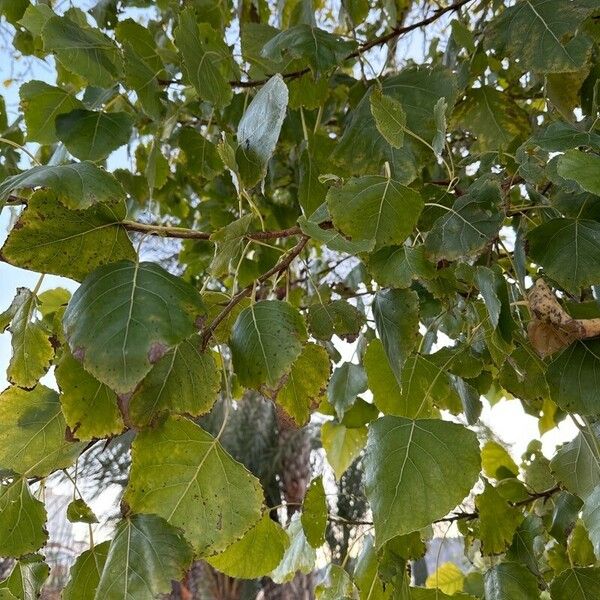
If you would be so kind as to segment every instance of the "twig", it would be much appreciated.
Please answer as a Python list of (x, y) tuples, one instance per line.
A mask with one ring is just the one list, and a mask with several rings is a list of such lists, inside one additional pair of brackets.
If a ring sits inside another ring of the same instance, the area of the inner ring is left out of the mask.
[[(150, 235), (172, 238), (209, 240), (212, 234), (210, 233), (180, 227), (156, 225), (141, 223), (133, 221), (123, 221), (119, 224), (129, 231), (141, 232)], [(261, 240), (286, 238), (302, 234), (301, 230), (297, 225), (283, 230), (266, 231), (262, 231), (247, 233), (243, 237), (250, 240)]]
[[(509, 502), (509, 504), (515, 508), (525, 506), (539, 499), (547, 499), (562, 489), (557, 485), (549, 489), (541, 492), (529, 492), (527, 498), (516, 502)], [(455, 513), (447, 517), (433, 521), (437, 523), (446, 522), (455, 522), (459, 520), (471, 520), (479, 517), (478, 511), (471, 512), (463, 512)]]
[(303, 234), (297, 244), (272, 268), (232, 297), (228, 304), (224, 308), (203, 332), (202, 336), (203, 340), (202, 347), (205, 349), (213, 333), (218, 326), (241, 300), (249, 295), (256, 285), (264, 282), (274, 275), (281, 273), (287, 269), (291, 263), (302, 251), (310, 238)]
[(363, 43), (359, 49), (349, 54), (345, 59), (346, 60), (357, 57), (361, 54), (376, 46), (384, 44), (399, 36), (428, 25), (434, 22), (447, 13), (456, 11), (472, 0), (461, 0), (444, 8), (441, 8), (434, 12), (431, 16), (410, 25), (394, 28), (388, 33), (378, 37), (368, 42)]
[[(385, 44), (393, 39), (417, 29), (427, 26), (439, 19), (446, 13), (453, 12), (458, 10), (472, 0), (459, 0), (459, 1), (446, 7), (436, 10), (431, 16), (407, 26), (395, 27), (388, 33), (361, 44), (358, 49), (345, 56), (343, 60), (344, 62), (351, 59), (360, 57), (364, 53), (374, 47)], [(229, 82), (232, 87), (247, 88), (264, 85), (270, 77), (259, 80), (249, 80), (245, 81), (233, 80)], [(309, 68), (299, 70), (281, 75), (285, 79), (295, 79), (309, 72)]]

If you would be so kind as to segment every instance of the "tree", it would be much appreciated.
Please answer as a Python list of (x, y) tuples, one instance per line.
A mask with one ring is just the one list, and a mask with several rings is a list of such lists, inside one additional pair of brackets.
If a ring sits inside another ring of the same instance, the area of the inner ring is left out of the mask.
[[(66, 472), (76, 488), (68, 519), (91, 524), (95, 518), (76, 486), (78, 466), (98, 460), (112, 439), (127, 477), (113, 538), (83, 551), (72, 568), (63, 599), (151, 599), (167, 593), (191, 598), (190, 576), (218, 581), (221, 597), (277, 597), (438, 599), (445, 598), (592, 600), (600, 588), (600, 398), (596, 383), (600, 369), (600, 9), (597, 0), (460, 0), (451, 2), (348, 0), (339, 5), (301, 0), (278, 2), (101, 0), (90, 11), (21, 0), (0, 3), (0, 13), (12, 28), (15, 57), (52, 66), (52, 78), (21, 81), (19, 115), (0, 111), (0, 208), (19, 213), (0, 254), (3, 262), (41, 273), (34, 290), (21, 288), (0, 318), (0, 327), (11, 334), (10, 386), (0, 394), (0, 556), (14, 561), (13, 571), (0, 584), (0, 598), (35, 598), (49, 573), (41, 552), (47, 539), (43, 483), (56, 472)], [(548, 460), (534, 440), (520, 464), (479, 424), (483, 398), (516, 397), (545, 433), (570, 418), (580, 433)], [(463, 536), (469, 572), (448, 561), (424, 576), (422, 557), (433, 535), (445, 535), (451, 526)], [(44, 274), (63, 275), (80, 283), (73, 295), (60, 288), (41, 291)], [(320, 444), (331, 469), (311, 479), (310, 449)], [(53, 368), (58, 392), (38, 381)]]

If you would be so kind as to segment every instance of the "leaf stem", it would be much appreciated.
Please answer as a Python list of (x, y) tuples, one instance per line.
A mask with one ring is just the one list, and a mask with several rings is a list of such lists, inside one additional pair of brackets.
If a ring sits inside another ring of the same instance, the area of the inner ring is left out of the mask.
[(13, 141), (3, 137), (0, 137), (0, 142), (8, 145), (20, 150), (26, 154), (37, 166), (41, 166), (41, 164), (37, 158), (28, 150), (23, 146)]

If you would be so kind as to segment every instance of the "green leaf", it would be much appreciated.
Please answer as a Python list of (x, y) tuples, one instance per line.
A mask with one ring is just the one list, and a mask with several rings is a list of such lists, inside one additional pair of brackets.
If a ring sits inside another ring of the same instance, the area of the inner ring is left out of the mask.
[(293, 517), (286, 531), (289, 538), (289, 544), (279, 565), (271, 572), (270, 576), (273, 581), (280, 584), (291, 581), (295, 576), (297, 572), (306, 574), (311, 572), (314, 568), (316, 560), (316, 552), (313, 547), (309, 544), (305, 536), (300, 519), (297, 512)]
[(287, 302), (276, 300), (265, 300), (253, 304), (241, 312), (233, 326), (230, 343), (235, 371), (243, 385), (257, 389), (263, 384), (274, 388), (283, 376), (289, 372), (292, 364), (299, 356), (306, 338), (306, 330), (301, 314)]
[(124, 428), (123, 420), (117, 404), (117, 395), (107, 386), (91, 376), (69, 352), (65, 351), (54, 373), (61, 392), (60, 399), (63, 414), (72, 434), (81, 440), (89, 440), (93, 438), (103, 438), (121, 433)]
[(224, 167), (223, 162), (218, 153), (216, 145), (209, 141), (206, 137), (196, 130), (190, 127), (184, 127), (179, 134), (179, 143), (186, 156), (186, 162), (191, 171), (198, 174), (206, 179), (211, 180), (223, 171)]
[(70, 153), (80, 160), (101, 161), (118, 148), (128, 142), (131, 134), (133, 119), (127, 112), (114, 112), (108, 113), (79, 109), (75, 109), (70, 112), (58, 115), (55, 121), (57, 137), (63, 142)]
[(368, 241), (375, 249), (395, 244), (401, 244), (413, 231), (423, 207), (423, 201), (417, 192), (391, 179), (377, 176), (367, 176), (359, 178), (351, 178), (344, 186), (330, 188), (327, 195), (327, 203), (335, 227), (354, 241)]
[(453, 19), (450, 24), (452, 31), (453, 40), (472, 54), (475, 50), (475, 45), (473, 33), (464, 23), (457, 19)]
[(309, 218), (325, 201), (327, 190), (327, 186), (319, 181), (320, 165), (317, 161), (313, 147), (307, 145), (302, 151), (299, 161), (299, 165), (298, 202), (302, 208), (304, 215)]
[(400, 416), (407, 416), (407, 407), (401, 406), (401, 391), (400, 384), (390, 367), (382, 342), (376, 338), (370, 342), (365, 353), (363, 361), (367, 376), (369, 388), (373, 394), (373, 399), (378, 408), (385, 414), (390, 414)]
[(514, 59), (518, 59), (523, 69), (545, 73), (552, 72), (564, 73), (578, 70), (586, 60), (591, 50), (592, 41), (582, 33), (575, 34), (580, 25), (597, 6), (594, 0), (580, 0), (565, 3), (561, 0), (521, 0), (514, 5), (505, 9), (486, 29), (485, 38), (486, 47), (495, 49), (500, 57), (507, 55)]
[(378, 548), (397, 535), (406, 534), (426, 526), (434, 520), (442, 517), (463, 500), (477, 479), (480, 469), (479, 446), (475, 434), (460, 425), (444, 421), (423, 419), (416, 421), (397, 417), (385, 416), (370, 424), (365, 466), (365, 481), (366, 491), (373, 514)]
[(322, 476), (318, 477), (311, 482), (307, 490), (303, 501), (301, 517), (302, 526), (309, 544), (316, 549), (322, 546), (325, 542), (325, 534), (327, 523), (328, 510)]
[(326, 454), (327, 460), (331, 466), (338, 481), (344, 473), (358, 456), (363, 449), (367, 439), (367, 428), (363, 426), (358, 428), (349, 428), (344, 425), (332, 422), (325, 422), (321, 428), (321, 442)]
[[(407, 184), (417, 177), (417, 167), (431, 156), (430, 151), (420, 142), (409, 137), (405, 139), (403, 147), (399, 150), (392, 148), (378, 131), (370, 109), (370, 89), (351, 113), (348, 123), (332, 157), (335, 163), (339, 164), (353, 174), (369, 174), (379, 171), (386, 161), (390, 164), (394, 177)], [(434, 107), (441, 97), (445, 97), (449, 106), (453, 107), (456, 96), (456, 77), (449, 69), (413, 67), (403, 69), (399, 74), (383, 81), (382, 93), (399, 101), (406, 113), (407, 129), (426, 140), (432, 139), (436, 133), (437, 129), (434, 117)]]
[(286, 71), (294, 59), (287, 57), (273, 60), (262, 55), (262, 51), (265, 44), (279, 33), (279, 30), (265, 23), (252, 22), (250, 21), (243, 23), (241, 30), (241, 42), (242, 54), (244, 58), (250, 65), (252, 69), (257, 75), (264, 76), (269, 73), (282, 72)]
[(395, 537), (387, 542), (383, 547), (381, 552), (379, 561), (380, 563), (379, 572), (386, 581), (393, 581), (397, 576), (399, 570), (402, 574), (403, 567), (408, 560), (413, 559), (417, 560), (424, 557), (426, 552), (426, 546), (422, 539), (419, 532), (416, 531), (410, 534)]
[(303, 349), (301, 354), (294, 362), (288, 375), (276, 396), (276, 401), (299, 426), (305, 425), (309, 419), (311, 413), (311, 409), (316, 407), (320, 398), (324, 395), (329, 377), (331, 367), (329, 357), (326, 350), (322, 347), (309, 342)]
[(310, 67), (314, 74), (318, 75), (326, 72), (343, 61), (347, 54), (353, 51), (356, 46), (355, 42), (344, 40), (338, 36), (308, 24), (299, 24), (279, 33), (265, 44), (260, 55), (272, 61), (280, 61), (287, 58), (296, 59), (303, 59)]
[[(39, 37), (45, 23), (55, 14), (50, 6), (43, 4), (31, 5), (30, 3), (19, 22), (24, 27), (34, 36)], [(4, 0), (2, 1), (12, 2), (12, 0)]]
[(249, 230), (254, 219), (253, 214), (248, 214), (230, 223), (224, 227), (212, 233), (210, 238), (215, 244), (215, 253), (209, 268), (212, 275), (216, 277), (220, 277), (228, 274), (233, 267), (234, 271), (240, 259), (246, 241), (245, 237)]
[(574, 527), (568, 537), (567, 550), (567, 554), (569, 561), (572, 565), (583, 566), (591, 565), (595, 564), (596, 560), (594, 549), (586, 528), (581, 520), (577, 519)]
[(14, 24), (22, 18), (26, 9), (29, 4), (29, 0), (0, 0), (0, 15), (4, 16), (9, 23)]
[(228, 546), (224, 552), (205, 559), (211, 566), (231, 577), (246, 579), (256, 579), (267, 575), (280, 564), (285, 552), (290, 544), (290, 539), (284, 530), (266, 513), (241, 539)]
[(476, 139), (476, 146), (479, 151), (484, 152), (506, 148), (515, 137), (526, 135), (530, 127), (527, 113), (518, 106), (505, 91), (501, 91), (489, 86), (484, 86), (470, 89), (462, 102), (458, 104), (452, 119), (473, 134)]
[(29, 389), (33, 388), (48, 369), (50, 367), (54, 352), (50, 339), (50, 334), (41, 321), (37, 319), (36, 314), (38, 301), (36, 296), (28, 290), (22, 289), (20, 295), (20, 305), (16, 310), (12, 319), (10, 329), (12, 336), (12, 354), (7, 371), (7, 379), (14, 384)]
[(596, 557), (600, 557), (600, 484), (594, 488), (594, 489), (585, 499), (582, 512), (582, 519), (588, 532), (590, 540), (593, 545)]
[(595, 221), (586, 219), (564, 218), (556, 218), (538, 226), (528, 234), (528, 252), (532, 260), (543, 267), (548, 276), (555, 280), (562, 288), (575, 294), (579, 293), (580, 288), (600, 283), (600, 271), (598, 267), (600, 259), (600, 224)]
[[(435, 379), (435, 373), (432, 380), (430, 370), (426, 368), (426, 363), (422, 364), (420, 360), (409, 359), (403, 371), (399, 382), (391, 368), (382, 343), (380, 339), (374, 339), (369, 343), (364, 358), (364, 364), (368, 378), (369, 388), (373, 394), (373, 398), (377, 408), (385, 414), (410, 418), (421, 418), (431, 416), (431, 403), (427, 398), (426, 390)], [(419, 380), (420, 375), (418, 375), (420, 369), (424, 370), (422, 384), (415, 385)], [(434, 395), (441, 387), (435, 385), (431, 391)]]
[(493, 440), (487, 440), (481, 451), (482, 465), (483, 471), (486, 476), (492, 478), (499, 480), (509, 477), (513, 477), (519, 475), (519, 468), (505, 448), (497, 442)]
[(111, 542), (96, 592), (95, 598), (109, 600), (121, 600), (125, 598), (152, 598), (171, 591), (171, 580), (181, 580), (192, 562), (192, 550), (179, 530), (170, 525), (157, 515), (132, 515), (121, 521)]
[(560, 176), (568, 180), (577, 182), (582, 189), (596, 195), (600, 195), (600, 157), (595, 154), (586, 153), (579, 150), (569, 150), (558, 159), (557, 171)]
[(117, 180), (109, 173), (89, 162), (76, 163), (55, 166), (49, 165), (37, 166), (18, 174), (6, 178), (0, 184), (0, 203), (7, 199), (10, 194), (16, 190), (41, 187), (53, 190), (64, 205), (72, 209), (84, 209), (101, 202), (114, 202), (125, 198), (125, 192)]
[(321, 303), (310, 306), (308, 313), (308, 324), (310, 332), (316, 339), (323, 340), (330, 340), (334, 334), (340, 337), (350, 336), (354, 336), (358, 334), (365, 321), (365, 315), (355, 307), (345, 300), (338, 299), (326, 304)]
[(444, 151), (446, 143), (447, 123), (446, 114), (448, 110), (448, 105), (445, 98), (441, 97), (437, 102), (433, 109), (436, 131), (431, 144), (436, 157), (441, 157)]
[(123, 49), (125, 79), (126, 85), (135, 91), (143, 111), (152, 119), (159, 119), (164, 111), (163, 101), (166, 99), (158, 81), (158, 77), (163, 67), (162, 61), (156, 52), (157, 48), (151, 31), (142, 25), (130, 19), (118, 23), (115, 30), (116, 36)]
[(488, 555), (504, 552), (512, 540), (519, 525), (523, 519), (523, 515), (520, 510), (511, 506), (498, 492), (494, 487), (486, 483), (483, 493), (476, 496), (475, 502), (479, 517), (478, 535), (482, 543), (482, 553)]
[[(550, 467), (557, 478), (569, 491), (583, 499), (588, 497), (600, 483), (600, 459), (596, 454), (595, 446), (598, 441), (598, 429), (595, 427), (595, 435), (590, 432), (585, 435), (580, 433), (570, 442), (560, 447), (550, 462)], [(596, 438), (595, 442), (592, 435)]]
[(354, 574), (354, 580), (359, 590), (359, 596), (360, 600), (389, 600), (392, 596), (392, 589), (390, 585), (385, 589), (378, 571), (378, 561), (372, 537), (369, 535), (364, 538), (364, 542), (355, 567)]
[(596, 387), (600, 370), (600, 341), (592, 340), (588, 341), (576, 341), (562, 351), (555, 357), (547, 368), (546, 377), (552, 400), (565, 411), (585, 415), (597, 415), (600, 411), (600, 401), (597, 395)]
[(287, 85), (290, 93), (289, 102), (290, 109), (304, 108), (310, 110), (318, 109), (322, 104), (326, 102), (329, 92), (329, 81), (327, 77), (316, 78), (312, 72), (308, 72), (295, 79), (290, 79)]
[(133, 511), (158, 514), (177, 527), (181, 527), (198, 555), (209, 555), (223, 550), (253, 526), (260, 519), (263, 494), (258, 480), (223, 450), (219, 442), (194, 423), (182, 417), (170, 417), (154, 429), (140, 432), (133, 444), (133, 455), (129, 484), (124, 498)]
[(593, 568), (570, 568), (563, 571), (551, 582), (550, 589), (553, 600), (594, 600), (600, 588), (600, 568)]
[(330, 564), (328, 570), (326, 580), (317, 586), (315, 591), (317, 600), (358, 600), (358, 591), (354, 585), (350, 576), (343, 568), (335, 564)]
[(248, 106), (239, 122), (237, 130), (237, 140), (239, 145), (236, 157), (245, 186), (252, 187), (265, 177), (268, 162), (275, 150), (288, 105), (288, 90), (281, 75), (273, 75), (266, 84), (261, 87)]
[(385, 247), (371, 254), (367, 260), (367, 267), (376, 282), (385, 287), (409, 288), (414, 280), (429, 280), (434, 278), (436, 274), (434, 265), (427, 260), (423, 245), (414, 247), (402, 246), (393, 246)]
[(444, 214), (435, 221), (425, 241), (425, 247), (429, 254), (436, 260), (444, 259), (451, 260), (476, 256), (494, 236), (496, 236), (504, 218), (499, 208), (501, 198), (498, 185), (492, 181), (486, 180), (481, 180), (472, 185), (467, 192), (456, 200), (451, 208), (447, 209)]
[(554, 538), (566, 547), (567, 539), (570, 533), (573, 529), (578, 518), (583, 502), (580, 498), (566, 491), (562, 491), (556, 497), (554, 501), (554, 506), (551, 525), (549, 532)]
[(170, 172), (169, 169), (169, 162), (162, 153), (160, 141), (155, 139), (152, 144), (145, 171), (148, 182), (148, 186), (151, 193), (156, 189), (162, 188), (166, 184)]
[(433, 354), (427, 355), (427, 359), (443, 370), (447, 370), (451, 374), (468, 379), (476, 378), (481, 375), (483, 367), (483, 362), (481, 356), (475, 353), (469, 345), (463, 343), (459, 343), (454, 346), (446, 346), (439, 349)]
[(85, 279), (70, 301), (63, 319), (65, 334), (74, 355), (92, 375), (118, 393), (130, 393), (157, 361), (170, 349), (194, 332), (196, 320), (205, 312), (200, 297), (192, 286), (153, 263), (121, 261), (98, 268)]
[(50, 570), (49, 566), (45, 563), (43, 557), (38, 554), (32, 554), (20, 559), (14, 566), (8, 577), (0, 583), (0, 590), (7, 590), (20, 600), (37, 600), (40, 596), (42, 587), (49, 576)]
[(102, 265), (124, 259), (133, 260), (136, 255), (125, 229), (118, 224), (126, 216), (125, 204), (97, 205), (84, 210), (69, 210), (59, 201), (53, 192), (38, 191), (29, 199), (27, 208), (20, 216), (0, 252), (3, 260), (17, 267), (65, 276), (79, 281), (96, 268)]
[[(228, 315), (222, 320), (213, 333), (213, 338), (216, 342), (224, 344), (228, 341), (232, 327), (240, 312), (251, 304), (250, 298), (244, 298), (234, 306)], [(207, 308), (207, 313), (206, 321), (211, 322), (218, 316), (231, 299), (229, 295), (219, 292), (210, 291), (202, 293), (202, 298)]]
[(0, 486), (0, 555), (7, 557), (16, 557), (36, 551), (44, 545), (48, 538), (48, 533), (45, 528), (47, 514), (43, 503), (32, 496), (28, 483), (23, 477), (15, 480), (9, 485)]
[(368, 240), (348, 240), (338, 231), (334, 229), (324, 229), (320, 227), (318, 223), (303, 216), (298, 219), (298, 223), (303, 233), (308, 236), (327, 245), (332, 251), (345, 252), (351, 254), (356, 254), (372, 250), (372, 241)]
[(231, 101), (233, 93), (227, 78), (231, 70), (229, 64), (231, 60), (229, 50), (218, 33), (207, 23), (200, 23), (194, 9), (190, 7), (180, 11), (178, 26), (174, 29), (175, 43), (181, 54), (183, 71), (185, 79), (194, 86), (199, 96), (218, 107), (227, 106)]
[(350, 428), (359, 428), (375, 420), (379, 415), (379, 409), (372, 403), (366, 401), (359, 397), (356, 400), (353, 405), (345, 414), (341, 422), (344, 425)]
[(57, 60), (63, 68), (82, 77), (92, 85), (107, 88), (112, 86), (116, 81), (121, 73), (122, 63), (118, 48), (110, 38), (103, 34), (100, 30), (82, 26), (66, 17), (54, 16), (47, 20), (41, 32), (45, 50), (54, 53)]
[(68, 504), (66, 513), (68, 521), (72, 523), (86, 523), (90, 524), (99, 522), (91, 508), (87, 505), (83, 499), (75, 499)]
[(508, 559), (525, 565), (535, 574), (539, 573), (538, 560), (542, 551), (537, 543), (538, 537), (544, 534), (544, 529), (541, 518), (534, 514), (529, 514), (525, 518), (516, 531), (510, 547), (507, 552), (506, 556)]
[(16, 313), (31, 296), (31, 291), (27, 288), (21, 287), (16, 289), (16, 293), (9, 307), (0, 314), (0, 332), (4, 333), (10, 325), (15, 316)]
[(548, 125), (548, 127), (536, 133), (530, 140), (544, 150), (555, 152), (563, 152), (567, 150), (581, 146), (589, 146), (597, 149), (600, 148), (600, 136), (592, 131), (583, 131), (571, 124), (560, 122), (555, 122)]
[(539, 592), (537, 578), (527, 569), (523, 566), (516, 563), (508, 562), (503, 562), (493, 567), (486, 572), (485, 577), (485, 596), (486, 600), (506, 600), (514, 598), (519, 598), (519, 600), (539, 600)]
[(534, 350), (528, 345), (521, 345), (515, 349), (501, 367), (499, 377), (499, 382), (505, 389), (518, 398), (533, 403), (549, 398), (550, 394), (546, 380), (546, 366)]
[(406, 115), (399, 101), (390, 96), (383, 95), (379, 89), (375, 89), (370, 96), (370, 107), (377, 129), (390, 145), (396, 148), (402, 148), (404, 141), (404, 133), (406, 126)]
[(70, 570), (70, 577), (68, 582), (62, 593), (62, 600), (95, 600), (96, 596), (96, 590), (107, 558), (110, 545), (110, 540), (100, 544), (96, 544), (89, 549), (80, 554)]
[[(499, 322), (502, 306), (497, 294), (496, 287), (497, 282), (496, 273), (492, 270), (486, 267), (479, 266), (476, 270), (475, 281), (483, 297), (492, 327), (496, 328)], [(500, 281), (504, 283), (504, 278), (500, 275)]]
[(400, 380), (403, 366), (408, 357), (416, 346), (419, 321), (419, 306), (417, 294), (413, 290), (389, 289), (378, 292), (375, 296), (372, 307), (377, 331), (382, 341), (390, 366), (399, 381)]
[(8, 469), (27, 477), (43, 477), (56, 470), (70, 466), (84, 447), (84, 444), (72, 443), (65, 440), (66, 423), (61, 412), (58, 394), (39, 383), (32, 391), (26, 391), (12, 386), (0, 393), (0, 469)]
[(514, 326), (511, 310), (507, 284), (501, 269), (497, 267), (492, 268), (477, 266), (475, 276), (475, 282), (479, 289), (483, 297), (492, 327), (497, 328), (504, 339), (508, 341), (511, 339)]
[(184, 414), (196, 416), (206, 413), (211, 409), (217, 399), (221, 383), (221, 373), (217, 366), (210, 350), (200, 351), (201, 341), (200, 336), (194, 336), (179, 343), (156, 363), (137, 388), (129, 402), (129, 417), (132, 423), (138, 427), (148, 426), (161, 412)]
[(19, 92), (21, 101), (20, 105), (25, 117), (25, 121), (27, 128), (27, 140), (45, 144), (51, 144), (57, 141), (55, 123), (56, 117), (73, 110), (83, 108), (82, 102), (66, 90), (53, 86), (41, 81), (34, 80), (26, 82), (22, 85)]
[(331, 378), (327, 389), (329, 402), (335, 409), (339, 419), (341, 419), (345, 413), (353, 404), (359, 394), (365, 392), (368, 386), (366, 374), (362, 366), (346, 362), (339, 367), (335, 369)]
[(434, 404), (440, 408), (447, 409), (456, 414), (463, 410), (461, 400), (449, 375), (446, 371), (444, 366), (440, 367), (431, 359), (432, 355), (417, 355), (408, 358), (403, 368), (401, 376), (402, 402), (408, 415), (400, 415), (412, 418), (421, 418), (431, 416), (433, 412), (432, 408)]

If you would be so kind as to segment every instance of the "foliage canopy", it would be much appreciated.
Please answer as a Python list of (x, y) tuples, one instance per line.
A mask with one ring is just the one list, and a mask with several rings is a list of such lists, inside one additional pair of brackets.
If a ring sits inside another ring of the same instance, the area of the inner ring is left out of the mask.
[[(350, 558), (330, 566), (315, 591), (318, 598), (427, 600), (449, 598), (592, 600), (600, 594), (600, 389), (600, 138), (600, 8), (598, 0), (346, 0), (339, 5), (319, 0), (157, 0), (100, 0), (89, 12), (38, 1), (0, 1), (0, 13), (13, 29), (16, 57), (52, 66), (49, 81), (21, 81), (18, 117), (0, 105), (0, 209), (17, 213), (0, 256), (5, 263), (41, 273), (36, 289), (21, 289), (0, 317), (0, 329), (11, 333), (10, 386), (0, 394), (0, 556), (16, 559), (13, 571), (0, 585), (0, 598), (34, 599), (49, 573), (39, 552), (47, 541), (43, 481), (59, 470), (76, 476), (79, 457), (109, 440), (133, 437), (129, 478), (113, 540), (92, 546), (76, 559), (63, 598), (148, 600), (169, 592), (198, 558), (230, 577), (284, 581), (314, 570), (330, 522), (340, 522), (327, 496), (357, 457), (363, 457), (370, 521), (345, 524), (360, 542)], [(298, 514), (286, 520), (262, 488), (260, 474), (231, 456), (221, 438), (228, 418), (242, 406), (250, 389), (273, 402), (282, 430), (316, 424), (333, 477), (312, 481)], [(581, 431), (548, 461), (533, 441), (521, 465), (479, 425), (483, 395), (492, 403), (515, 396), (544, 432), (571, 418)], [(459, 529), (472, 567), (467, 575), (450, 563), (442, 564), (421, 586), (411, 576), (411, 566), (424, 555), (425, 543), (445, 525)], [(61, 288), (40, 292), (44, 274), (62, 275), (80, 283), (73, 295)], [(71, 520), (94, 523), (92, 510), (79, 498), (68, 507)], [(225, 405), (221, 428), (210, 432), (201, 417)], [(54, 366), (58, 392), (39, 382)], [(418, 53), (417, 34), (429, 43)]]

